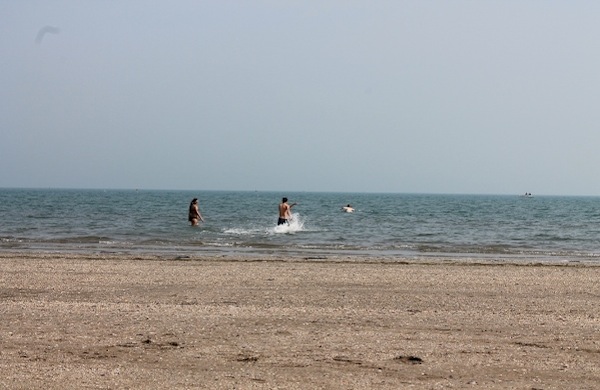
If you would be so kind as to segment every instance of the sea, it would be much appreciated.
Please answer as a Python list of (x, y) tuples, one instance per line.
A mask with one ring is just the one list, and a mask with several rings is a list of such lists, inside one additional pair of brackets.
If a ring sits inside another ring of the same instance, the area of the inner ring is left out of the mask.
[[(0, 189), (0, 252), (51, 252), (151, 254), (182, 257), (204, 256), (298, 256), (314, 259), (338, 258), (348, 256), (358, 260), (376, 258), (397, 262), (407, 258), (426, 261), (431, 258), (456, 259), (482, 259), (490, 261), (522, 261), (600, 263), (600, 197), (495, 195), (303, 192), (125, 190), (71, 189)], [(293, 210), (293, 219), (289, 225), (276, 226), (278, 205), (284, 196), (297, 203)], [(186, 219), (191, 198), (198, 198), (204, 222), (193, 228)], [(341, 208), (350, 203), (356, 211), (347, 214)]]

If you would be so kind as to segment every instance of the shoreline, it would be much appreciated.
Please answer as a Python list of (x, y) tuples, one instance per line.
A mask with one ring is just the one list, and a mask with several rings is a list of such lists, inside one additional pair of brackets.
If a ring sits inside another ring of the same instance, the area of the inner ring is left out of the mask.
[(417, 388), (556, 389), (565, 388), (594, 389), (600, 381), (600, 319), (599, 266), (592, 264), (506, 263), (409, 259), (391, 262), (384, 259), (300, 258), (285, 254), (266, 257), (193, 256), (182, 258), (137, 254), (0, 253), (0, 388), (153, 388), (260, 389)]
[(251, 251), (221, 250), (217, 248), (206, 250), (198, 250), (191, 253), (187, 251), (161, 251), (129, 250), (125, 251), (87, 250), (64, 250), (30, 249), (17, 250), (11, 249), (0, 249), (0, 259), (7, 258), (28, 258), (61, 259), (73, 258), (94, 260), (119, 259), (130, 259), (164, 261), (216, 261), (249, 262), (259, 261), (264, 262), (300, 262), (390, 264), (457, 265), (484, 265), (546, 266), (600, 267), (600, 260), (595, 257), (547, 256), (480, 254), (428, 254), (406, 255), (357, 253), (322, 251)]

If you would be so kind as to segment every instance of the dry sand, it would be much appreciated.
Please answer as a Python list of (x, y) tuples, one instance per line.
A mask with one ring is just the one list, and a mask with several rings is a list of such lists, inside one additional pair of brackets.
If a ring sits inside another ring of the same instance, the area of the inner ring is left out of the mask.
[(172, 259), (151, 256), (0, 253), (0, 389), (185, 389), (440, 389), (444, 388), (517, 389), (600, 389), (600, 267), (588, 265), (490, 264), (406, 261), (393, 264), (375, 259), (278, 259), (207, 257)]

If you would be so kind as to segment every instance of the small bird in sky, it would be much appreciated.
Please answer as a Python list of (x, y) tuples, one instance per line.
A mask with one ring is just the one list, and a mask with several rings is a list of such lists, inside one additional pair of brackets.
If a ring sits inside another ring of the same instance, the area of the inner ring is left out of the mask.
[(35, 43), (39, 45), (42, 41), (45, 35), (49, 33), (52, 34), (56, 34), (60, 33), (60, 29), (56, 27), (50, 26), (43, 26), (38, 32), (35, 39)]

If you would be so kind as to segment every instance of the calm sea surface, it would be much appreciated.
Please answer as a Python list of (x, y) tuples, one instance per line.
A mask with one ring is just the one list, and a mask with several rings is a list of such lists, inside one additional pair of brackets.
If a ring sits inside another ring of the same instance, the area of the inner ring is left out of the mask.
[[(300, 193), (199, 191), (0, 189), (0, 251), (57, 251), (133, 253), (140, 252), (162, 254), (193, 255), (205, 253), (240, 254), (290, 254), (308, 256), (344, 255), (395, 257), (421, 257), (442, 256), (498, 259), (509, 258), (537, 259), (548, 261), (573, 261), (600, 262), (600, 197), (584, 197), (449, 195), (340, 193)], [(295, 219), (290, 226), (276, 227), (277, 206), (282, 196), (299, 203), (293, 210)], [(199, 227), (190, 227), (187, 221), (187, 208), (192, 197), (198, 197), (205, 222)], [(355, 213), (343, 213), (340, 208), (349, 203), (355, 207)]]

